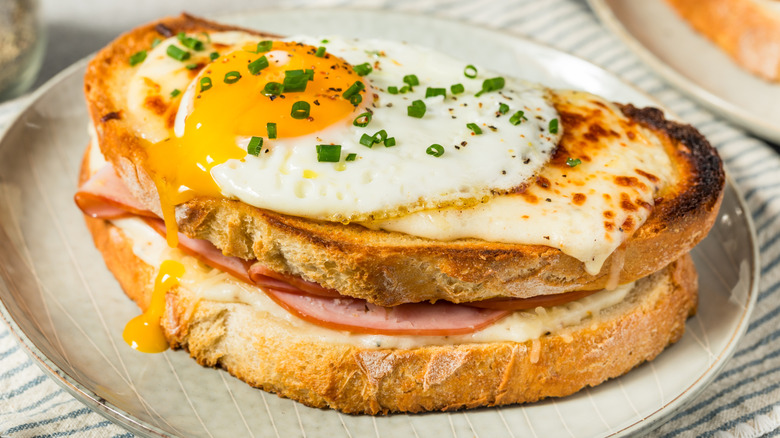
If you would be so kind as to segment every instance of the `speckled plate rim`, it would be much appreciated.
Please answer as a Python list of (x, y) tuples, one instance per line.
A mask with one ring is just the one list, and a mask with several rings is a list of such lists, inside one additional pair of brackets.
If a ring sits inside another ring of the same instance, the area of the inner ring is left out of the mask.
[[(619, 437), (648, 432), (658, 427), (662, 421), (683, 407), (699, 394), (724, 366), (735, 350), (737, 341), (747, 330), (749, 317), (756, 303), (760, 268), (755, 228), (750, 214), (743, 214), (744, 225), (748, 232), (751, 251), (749, 285), (746, 290), (747, 300), (738, 325), (732, 333), (726, 347), (720, 353), (715, 361), (686, 389), (652, 413), (630, 425), (603, 436)], [(21, 329), (7, 308), (0, 294), (0, 316), (25, 351), (44, 372), (69, 393), (95, 411), (110, 420), (141, 436), (152, 436), (167, 437), (174, 436), (157, 427), (139, 420), (129, 413), (108, 402), (98, 394), (86, 388), (78, 380), (61, 369), (36, 346)], [(644, 99), (660, 107), (660, 103), (637, 88), (596, 65), (556, 49), (518, 35), (452, 19), (430, 18), (442, 23), (485, 31), (506, 38), (513, 38), (577, 61), (588, 68), (597, 70), (611, 77), (623, 86), (630, 88)], [(67, 79), (83, 71), (91, 58), (90, 56), (72, 65), (55, 76), (33, 93), (25, 107), (14, 119), (0, 138), (0, 150), (4, 146), (7, 135), (44, 96)], [(400, 18), (417, 16), (416, 14), (360, 9), (315, 8), (310, 10), (315, 13), (342, 13), (347, 12), (372, 14), (393, 15)], [(726, 196), (734, 196), (738, 207), (745, 212), (749, 212), (743, 196), (727, 175)], [(283, 9), (276, 11), (249, 12), (241, 14), (242, 20), (253, 14), (272, 15), (276, 13), (289, 13)], [(0, 279), (7, 288), (4, 276), (8, 275), (0, 264)], [(228, 22), (238, 14), (219, 17)], [(0, 227), (0, 233), (6, 232)]]

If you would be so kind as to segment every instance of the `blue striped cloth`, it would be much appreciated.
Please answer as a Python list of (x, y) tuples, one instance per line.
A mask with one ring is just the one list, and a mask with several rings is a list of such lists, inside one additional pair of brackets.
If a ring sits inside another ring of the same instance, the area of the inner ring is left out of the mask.
[[(588, 60), (612, 72), (658, 99), (668, 108), (699, 128), (720, 151), (736, 183), (744, 195), (755, 222), (760, 249), (761, 275), (758, 303), (747, 333), (724, 370), (696, 399), (654, 432), (653, 436), (673, 437), (684, 436), (747, 437), (780, 435), (780, 266), (780, 156), (770, 146), (747, 135), (703, 109), (665, 83), (639, 61), (621, 42), (602, 27), (583, 1), (571, 0), (520, 0), (512, 2), (481, 0), (388, 0), (371, 3), (372, 7), (428, 14), (461, 20), (526, 36)], [(0, 435), (4, 437), (133, 437), (129, 433), (88, 409), (43, 374), (26, 355), (5, 326), (0, 323)], [(369, 6), (363, 1), (352, 0), (336, 1), (295, 0), (285, 7)], [(23, 99), (0, 105), (0, 132), (23, 106)]]

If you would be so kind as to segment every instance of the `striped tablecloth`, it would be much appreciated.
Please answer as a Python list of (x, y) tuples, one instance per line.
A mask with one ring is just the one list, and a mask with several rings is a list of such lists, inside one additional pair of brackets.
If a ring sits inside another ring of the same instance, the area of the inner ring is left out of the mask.
[[(734, 180), (744, 195), (756, 226), (760, 251), (761, 275), (758, 303), (747, 333), (724, 370), (698, 398), (654, 432), (653, 436), (675, 437), (680, 436), (748, 437), (780, 435), (780, 220), (780, 157), (772, 147), (746, 134), (701, 108), (665, 83), (646, 67), (615, 37), (602, 27), (582, 0), (519, 0), (511, 2), (481, 0), (387, 0), (382, 2), (297, 0), (285, 3), (285, 7), (314, 7), (351, 6), (393, 9), (462, 20), (523, 35), (588, 60), (612, 72), (658, 99), (668, 108), (699, 128), (720, 151)], [(89, 409), (44, 375), (25, 354), (5, 325), (0, 324), (0, 437), (133, 437), (129, 433)], [(0, 105), (0, 133), (4, 130), (29, 99), (23, 98)]]

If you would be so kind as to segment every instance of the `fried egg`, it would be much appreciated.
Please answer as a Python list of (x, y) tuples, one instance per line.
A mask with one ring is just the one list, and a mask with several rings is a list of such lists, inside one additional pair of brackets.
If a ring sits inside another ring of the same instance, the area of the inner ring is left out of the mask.
[[(131, 83), (129, 102), (142, 114), (156, 109), (149, 102), (150, 89), (158, 94), (171, 96), (167, 113), (168, 126), (149, 124), (141, 135), (149, 140), (148, 155), (163, 203), (177, 204), (196, 196), (225, 196), (261, 208), (297, 216), (344, 222), (397, 217), (423, 209), (474, 205), (500, 194), (519, 190), (548, 162), (561, 134), (558, 116), (543, 87), (492, 72), (422, 47), (392, 41), (302, 37), (264, 42), (246, 34), (230, 32), (208, 35), (185, 35), (168, 39), (153, 49)], [(190, 54), (186, 60), (173, 59), (171, 46)]]

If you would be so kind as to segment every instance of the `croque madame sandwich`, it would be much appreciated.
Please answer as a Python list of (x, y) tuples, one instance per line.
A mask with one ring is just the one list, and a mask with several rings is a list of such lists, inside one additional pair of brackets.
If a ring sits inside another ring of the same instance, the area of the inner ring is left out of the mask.
[(221, 367), (249, 384), (310, 405), (357, 413), (417, 412), (526, 402), (567, 395), (620, 375), (655, 356), (682, 336), (686, 319), (696, 311), (697, 275), (688, 252), (705, 236), (714, 221), (722, 195), (724, 173), (717, 153), (693, 127), (666, 120), (660, 110), (613, 103), (584, 92), (548, 89), (413, 45), (388, 41), (301, 37), (286, 39), (182, 15), (132, 30), (98, 53), (86, 72), (85, 91), (93, 128), (76, 198), (109, 269), (144, 313), (128, 323), (123, 337), (139, 351), (185, 348), (201, 365)]

